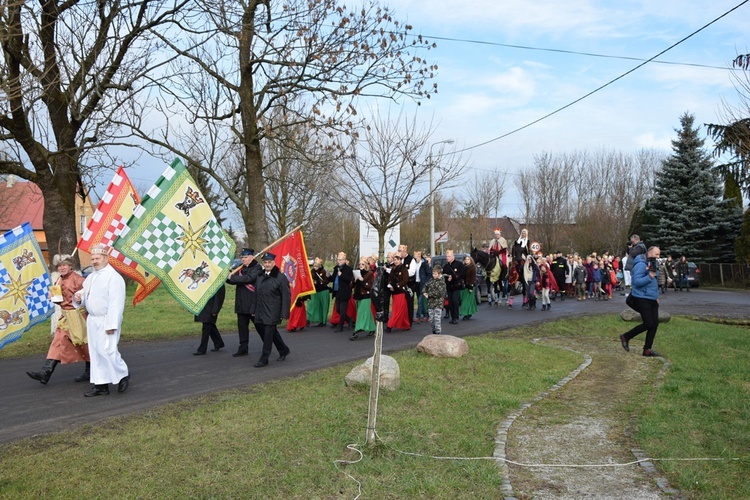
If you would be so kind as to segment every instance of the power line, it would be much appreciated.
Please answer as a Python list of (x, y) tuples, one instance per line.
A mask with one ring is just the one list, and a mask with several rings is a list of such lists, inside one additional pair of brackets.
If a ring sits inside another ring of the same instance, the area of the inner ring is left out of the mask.
[(578, 103), (612, 84), (639, 69), (682, 43), (728, 15), (750, 1), (750, 0), (744, 0), (739, 4), (688, 35), (635, 67), (582, 96), (567, 104), (539, 118), (513, 130), (494, 138), (463, 149), (452, 152), (451, 154), (455, 154), (475, 149), (481, 147), (509, 136), (538, 123)]
[[(627, 56), (621, 56), (577, 51), (562, 49), (529, 46), (477, 40), (426, 35), (422, 35), (422, 38), (454, 42), (494, 46), (526, 50), (550, 52), (601, 58), (628, 60), (631, 61), (647, 61), (646, 59)], [(716, 69), (727, 71), (737, 71), (737, 69), (729, 67), (692, 63), (668, 61), (652, 61), (656, 64), (661, 64)]]

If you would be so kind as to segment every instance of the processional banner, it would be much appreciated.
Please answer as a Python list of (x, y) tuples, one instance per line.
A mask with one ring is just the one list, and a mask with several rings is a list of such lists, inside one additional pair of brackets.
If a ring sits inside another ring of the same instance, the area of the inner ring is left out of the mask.
[[(78, 243), (77, 248), (88, 253), (92, 245), (101, 244), (111, 247), (134, 212), (135, 208), (141, 201), (123, 167), (119, 167), (113, 179), (110, 183), (87, 227)], [(134, 305), (146, 298), (161, 282), (156, 276), (150, 273), (140, 264), (113, 248), (110, 253), (110, 264), (122, 274), (134, 280), (138, 285), (133, 300)]]
[(0, 348), (18, 339), (33, 326), (48, 319), (54, 313), (54, 306), (49, 297), (50, 275), (39, 246), (28, 222), (0, 235)]
[(235, 252), (235, 243), (221, 227), (193, 178), (179, 159), (175, 159), (144, 197), (114, 243), (114, 248), (140, 264), (148, 271), (159, 278), (172, 296), (193, 314), (198, 314), (225, 281)]

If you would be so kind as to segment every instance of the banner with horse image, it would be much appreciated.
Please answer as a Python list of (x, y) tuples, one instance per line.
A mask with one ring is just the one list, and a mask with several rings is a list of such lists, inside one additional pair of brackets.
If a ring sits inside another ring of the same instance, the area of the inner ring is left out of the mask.
[(0, 348), (21, 338), (22, 334), (35, 325), (48, 319), (54, 313), (54, 306), (49, 297), (50, 275), (37, 241), (28, 222), (0, 235)]
[(225, 281), (235, 252), (235, 242), (222, 229), (197, 184), (179, 159), (175, 159), (144, 197), (114, 243), (114, 248), (129, 258), (139, 263), (149, 272), (158, 277), (174, 298), (192, 313), (197, 315)]
[[(91, 246), (101, 243), (111, 247), (114, 241), (118, 237), (129, 218), (133, 215), (135, 208), (140, 202), (140, 198), (123, 168), (119, 167), (113, 179), (109, 185), (86, 229), (77, 245), (78, 249), (88, 252)], [(156, 289), (161, 282), (156, 276), (150, 273), (140, 264), (115, 249), (110, 251), (110, 264), (122, 274), (134, 280), (138, 285), (133, 300), (134, 306), (145, 298)]]

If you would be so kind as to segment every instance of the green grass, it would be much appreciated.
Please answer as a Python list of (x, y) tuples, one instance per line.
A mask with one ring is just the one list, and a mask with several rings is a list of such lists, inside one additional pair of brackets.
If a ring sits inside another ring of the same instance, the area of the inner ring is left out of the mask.
[[(194, 316), (176, 301), (163, 286), (159, 286), (154, 292), (136, 306), (131, 304), (136, 285), (128, 286), (125, 310), (123, 321), (121, 342), (159, 340), (183, 338), (190, 335), (200, 338), (201, 324), (194, 322)], [(19, 340), (8, 345), (0, 350), (0, 359), (33, 355), (46, 352), (50, 342), (50, 325), (48, 321), (34, 327), (23, 335)], [(218, 319), (217, 326), (220, 331), (236, 332), (237, 317), (234, 312), (235, 286), (227, 285), (225, 302)]]
[[(120, 418), (77, 431), (21, 441), (5, 447), (0, 454), (0, 496), (5, 498), (58, 497), (179, 497), (328, 498), (356, 496), (357, 485), (334, 467), (333, 460), (357, 458), (346, 446), (365, 441), (369, 390), (345, 387), (342, 380), (353, 364), (314, 372), (304, 376), (176, 404), (131, 418)], [(400, 390), (381, 393), (377, 430), (385, 444), (366, 452), (364, 461), (342, 468), (362, 482), (368, 498), (496, 498), (500, 479), (493, 461), (441, 461), (401, 454), (393, 448), (431, 455), (467, 457), (492, 457), (496, 429), (506, 414), (537, 393), (549, 387), (581, 362), (581, 355), (533, 345), (522, 339), (501, 339), (498, 335), (470, 338), (470, 353), (462, 359), (435, 359), (411, 350), (397, 355), (402, 377)]]
[[(369, 390), (344, 386), (343, 378), (355, 364), (347, 364), (288, 379), (181, 402), (129, 417), (118, 418), (72, 431), (18, 441), (0, 448), (0, 498), (77, 497), (134, 497), (354, 498), (358, 485), (334, 466), (334, 460), (356, 460), (359, 456), (346, 445), (365, 441)], [(448, 461), (402, 454), (397, 449), (429, 456), (491, 457), (496, 429), (510, 412), (559, 380), (582, 362), (580, 354), (528, 343), (532, 337), (571, 336), (582, 346), (593, 336), (610, 339), (617, 350), (616, 334), (626, 329), (617, 317), (596, 316), (570, 319), (466, 339), (470, 346), (469, 355), (459, 359), (435, 359), (411, 350), (396, 354), (402, 378), (398, 391), (381, 393), (376, 430), (383, 441), (373, 448), (361, 447), (365, 455), (359, 463), (339, 466), (362, 483), (365, 498), (498, 498), (499, 476), (492, 460)], [(740, 457), (740, 461), (657, 461), (672, 485), (690, 498), (750, 498), (750, 456), (750, 330), (744, 326), (714, 324), (678, 318), (660, 326), (654, 346), (668, 358), (671, 365), (660, 388), (642, 387), (642, 397), (628, 404), (622, 418), (635, 411), (636, 440), (649, 456), (659, 458)], [(149, 328), (132, 325), (133, 337), (179, 336), (198, 329), (187, 312), (154, 303), (135, 316)], [(223, 322), (233, 329), (232, 300), (228, 296)], [(642, 336), (632, 342), (637, 351)]]

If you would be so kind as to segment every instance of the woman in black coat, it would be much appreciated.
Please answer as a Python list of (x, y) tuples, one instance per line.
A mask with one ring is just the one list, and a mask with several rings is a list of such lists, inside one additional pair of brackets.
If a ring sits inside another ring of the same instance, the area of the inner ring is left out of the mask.
[(222, 285), (204, 307), (202, 311), (194, 318), (195, 322), (202, 322), (202, 332), (200, 344), (194, 355), (205, 355), (207, 348), (209, 337), (212, 339), (214, 348), (211, 351), (217, 351), (225, 346), (225, 345), (216, 325), (217, 318), (225, 299), (225, 287), (222, 283)]

